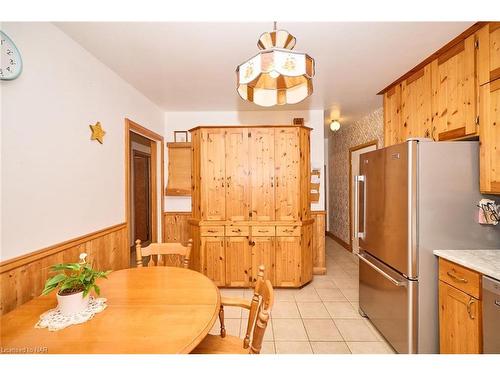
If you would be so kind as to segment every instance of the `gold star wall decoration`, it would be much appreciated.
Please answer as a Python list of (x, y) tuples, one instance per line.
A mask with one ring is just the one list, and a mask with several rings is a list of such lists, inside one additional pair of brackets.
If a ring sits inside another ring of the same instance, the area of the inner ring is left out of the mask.
[(100, 122), (96, 122), (96, 124), (94, 125), (89, 125), (92, 131), (91, 140), (97, 140), (99, 143), (103, 144), (103, 138), (106, 133), (102, 128)]

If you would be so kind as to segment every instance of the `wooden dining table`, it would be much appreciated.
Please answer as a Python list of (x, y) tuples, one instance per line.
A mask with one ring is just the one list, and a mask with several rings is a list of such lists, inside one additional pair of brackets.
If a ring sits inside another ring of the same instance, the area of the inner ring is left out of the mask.
[(35, 327), (41, 314), (57, 305), (55, 292), (47, 296), (40, 296), (1, 317), (0, 334), (0, 353), (41, 353), (56, 354), (60, 353), (105, 354), (121, 353), (126, 354), (143, 353), (166, 354), (189, 353), (206, 337), (218, 316), (220, 305), (220, 292), (212, 281), (202, 274), (188, 269), (169, 267), (145, 267), (120, 270), (111, 273), (107, 280), (103, 279), (98, 281), (101, 291), (101, 296), (107, 298), (107, 308), (86, 322), (55, 331)]

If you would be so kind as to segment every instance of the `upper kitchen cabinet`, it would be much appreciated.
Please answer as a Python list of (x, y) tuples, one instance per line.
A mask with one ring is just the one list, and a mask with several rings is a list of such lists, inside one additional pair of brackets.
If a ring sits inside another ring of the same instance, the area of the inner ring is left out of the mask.
[(471, 35), (440, 54), (431, 64), (432, 82), (432, 110), (433, 114), (432, 123), (436, 130), (436, 138), (440, 141), (472, 136), (477, 134), (477, 105), (475, 71), (475, 35)]
[(383, 103), (384, 119), (384, 145), (388, 146), (402, 142), (403, 140), (400, 134), (401, 132), (401, 85), (397, 84), (384, 93)]
[(500, 194), (500, 78), (480, 87), (480, 116), (481, 120), (480, 133), (480, 189), (482, 193)]
[(419, 137), (434, 138), (434, 133), (431, 122), (432, 115), (431, 108), (431, 67), (430, 64), (418, 71), (401, 83), (401, 126), (400, 134), (401, 142), (409, 138)]
[(477, 70), (479, 85), (482, 85), (500, 78), (500, 22), (492, 22), (481, 28), (477, 33), (478, 52), (477, 59)]

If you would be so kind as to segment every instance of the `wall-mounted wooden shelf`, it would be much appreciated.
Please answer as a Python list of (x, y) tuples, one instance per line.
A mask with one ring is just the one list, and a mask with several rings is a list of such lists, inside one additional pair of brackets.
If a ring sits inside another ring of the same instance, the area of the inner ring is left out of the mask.
[(191, 142), (167, 142), (168, 154), (168, 179), (165, 195), (170, 196), (191, 196)]

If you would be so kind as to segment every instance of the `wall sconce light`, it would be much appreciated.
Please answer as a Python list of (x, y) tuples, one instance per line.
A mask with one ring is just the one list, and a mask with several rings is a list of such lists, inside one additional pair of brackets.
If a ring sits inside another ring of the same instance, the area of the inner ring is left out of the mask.
[(339, 121), (337, 120), (333, 120), (332, 122), (331, 120), (330, 127), (331, 131), (333, 131), (334, 132), (339, 130), (341, 125)]

